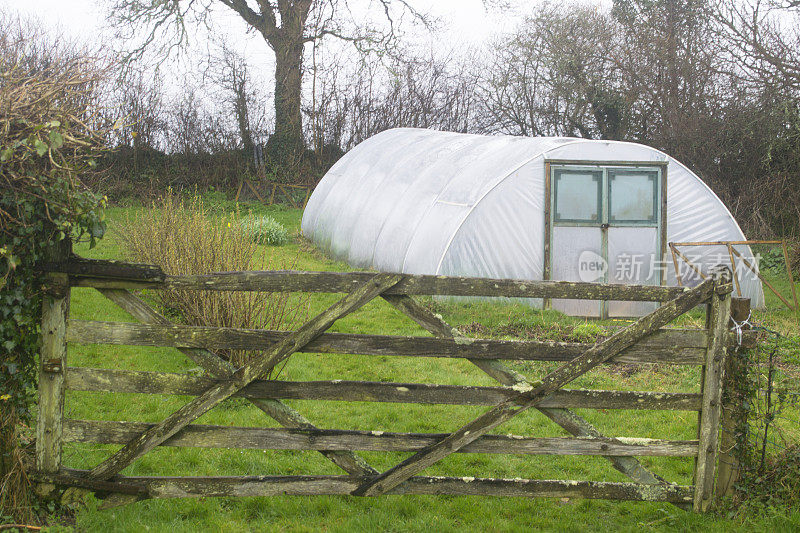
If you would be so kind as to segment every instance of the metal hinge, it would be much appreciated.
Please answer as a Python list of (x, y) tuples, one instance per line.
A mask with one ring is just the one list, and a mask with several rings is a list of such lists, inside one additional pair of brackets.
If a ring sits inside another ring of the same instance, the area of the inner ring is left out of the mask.
[(63, 369), (62, 364), (60, 359), (52, 359), (42, 363), (42, 369), (44, 372), (55, 373), (61, 373)]

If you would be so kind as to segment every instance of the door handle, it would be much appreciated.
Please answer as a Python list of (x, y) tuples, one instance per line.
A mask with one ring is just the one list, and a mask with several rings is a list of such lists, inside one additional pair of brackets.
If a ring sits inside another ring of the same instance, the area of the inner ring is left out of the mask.
[(608, 229), (610, 226), (610, 224), (606, 223), (604, 223), (600, 225), (601, 230), (602, 229)]

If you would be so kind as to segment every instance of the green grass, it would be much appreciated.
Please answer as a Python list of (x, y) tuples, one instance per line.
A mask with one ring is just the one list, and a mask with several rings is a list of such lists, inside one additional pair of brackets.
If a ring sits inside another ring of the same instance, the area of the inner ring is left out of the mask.
[[(685, 530), (699, 531), (760, 530), (788, 531), (800, 529), (799, 510), (775, 510), (744, 519), (684, 512), (667, 504), (547, 499), (403, 496), (377, 498), (291, 496), (266, 498), (156, 500), (103, 511), (91, 497), (77, 512), (76, 528), (89, 531), (250, 531), (412, 531), (517, 530), (596, 531)], [(282, 372), (282, 380), (336, 379), (492, 385), (492, 380), (466, 361), (432, 358), (294, 354)], [(166, 448), (150, 452), (122, 473), (136, 475), (338, 474), (342, 472), (316, 452), (296, 452)], [(427, 432), (452, 431), (486, 409), (466, 407), (334, 402), (290, 401), (293, 406), (322, 428)], [(518, 333), (544, 338), (590, 339), (620, 322), (597, 323), (519, 306), (484, 303), (459, 304), (428, 301), (445, 319), (478, 335), (505, 336)], [(627, 480), (599, 457), (499, 456), (456, 454), (425, 471), (429, 475), (623, 481)], [(66, 404), (67, 417), (110, 420), (159, 421), (188, 400), (184, 397), (69, 392)], [(585, 411), (580, 413), (608, 435), (676, 439), (695, 439), (696, 414), (688, 412), (612, 411)], [(196, 365), (174, 349), (126, 347), (69, 346), (69, 365), (174, 372), (190, 372)], [(643, 367), (635, 371), (598, 370), (581, 377), (572, 387), (673, 391), (698, 391), (699, 370), (690, 368)], [(262, 249), (271, 256), (273, 266), (289, 265), (304, 270), (351, 270), (346, 264), (330, 261), (298, 236), (301, 211), (250, 204), (241, 211), (272, 216), (294, 236), (288, 245)], [(424, 331), (383, 301), (375, 301), (333, 325), (332, 331), (426, 336)], [(92, 289), (74, 289), (70, 316), (77, 319), (134, 321)], [(275, 426), (261, 411), (236, 399), (202, 416), (197, 423), (248, 426)], [(109, 235), (94, 249), (78, 244), (76, 251), (87, 258), (123, 258), (116, 230), (125, 223), (126, 213), (142, 207), (108, 208)], [(538, 412), (530, 410), (503, 426), (501, 432), (538, 436), (562, 436), (560, 429)], [(690, 485), (693, 462), (684, 458), (643, 458), (643, 463), (671, 481)], [(66, 445), (63, 453), (67, 467), (92, 468), (117, 446)], [(362, 455), (378, 469), (388, 468), (409, 454), (366, 453)], [(528, 363), (515, 366), (530, 377), (542, 377), (554, 365)], [(313, 295), (308, 303), (311, 315), (338, 299), (337, 295)], [(779, 327), (790, 327), (792, 316), (776, 311), (768, 315)], [(701, 320), (696, 313), (684, 320), (690, 324)], [(217, 208), (230, 209), (231, 205), (220, 198)]]

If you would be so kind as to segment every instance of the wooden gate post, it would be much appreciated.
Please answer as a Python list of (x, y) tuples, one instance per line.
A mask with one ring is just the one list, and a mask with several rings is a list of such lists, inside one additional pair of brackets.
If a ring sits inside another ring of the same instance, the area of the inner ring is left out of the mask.
[[(64, 371), (66, 363), (66, 333), (70, 295), (68, 275), (61, 273), (48, 273), (44, 275), (43, 286), (40, 363), (39, 361), (39, 390), (38, 413), (36, 431), (36, 470), (45, 473), (57, 473), (61, 466), (62, 429), (64, 402)], [(55, 262), (67, 260), (71, 251), (71, 243), (65, 239), (51, 258)]]
[[(700, 415), (698, 456), (695, 468), (695, 491), (693, 501), (694, 511), (707, 512), (713, 501), (714, 480), (716, 469), (716, 459), (719, 440), (722, 380), (728, 337), (728, 327), (731, 303), (731, 273), (727, 267), (717, 267), (713, 272), (714, 283), (708, 315), (708, 336), (703, 384), (702, 409)], [(727, 290), (721, 291), (722, 287), (727, 285)]]
[[(739, 476), (739, 464), (738, 457), (735, 452), (738, 440), (747, 423), (747, 410), (742, 408), (743, 396), (744, 392), (740, 388), (740, 380), (746, 369), (746, 363), (740, 349), (735, 349), (727, 354), (723, 382), (722, 415), (719, 466), (716, 493), (718, 498), (730, 495)], [(743, 330), (751, 329), (749, 323), (745, 324), (750, 316), (750, 298), (732, 298), (731, 305), (731, 327)]]

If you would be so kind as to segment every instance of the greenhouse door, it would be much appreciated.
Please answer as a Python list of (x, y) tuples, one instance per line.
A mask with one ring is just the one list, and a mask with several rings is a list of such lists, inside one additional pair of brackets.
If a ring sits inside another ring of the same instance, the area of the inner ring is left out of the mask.
[[(665, 210), (663, 206), (665, 167), (648, 165), (612, 166), (549, 163), (550, 203), (548, 233), (549, 245), (546, 251), (546, 278), (554, 280), (658, 285), (662, 283), (664, 238), (662, 232)], [(652, 303), (552, 300), (552, 308), (574, 316), (610, 317), (639, 316), (655, 308)]]

